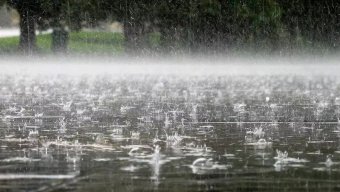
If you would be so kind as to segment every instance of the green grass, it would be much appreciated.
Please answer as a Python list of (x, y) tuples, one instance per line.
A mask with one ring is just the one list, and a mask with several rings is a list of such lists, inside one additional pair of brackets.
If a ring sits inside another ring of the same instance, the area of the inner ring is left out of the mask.
[(0, 53), (11, 53), (16, 52), (19, 41), (19, 38), (17, 37), (10, 37), (6, 38), (0, 38)]
[[(124, 52), (124, 37), (122, 33), (100, 32), (90, 32), (82, 31), (80, 32), (72, 32), (69, 34), (68, 53), (78, 55), (76, 54), (103, 55), (117, 55)], [(241, 55), (247, 55), (259, 54), (257, 55), (278, 54), (288, 55), (291, 53), (298, 55), (310, 53), (308, 54), (321, 55), (338, 53), (338, 49), (334, 50), (325, 45), (319, 44), (310, 45), (308, 42), (301, 39), (297, 45), (293, 45), (293, 48), (289, 48), (288, 44), (284, 46), (283, 42), (278, 52), (273, 52), (267, 43), (250, 43), (243, 45), (236, 45), (228, 50), (228, 54)], [(19, 37), (10, 37), (6, 38), (0, 38), (0, 54), (14, 54), (18, 53)], [(45, 54), (52, 54), (51, 47), (51, 34), (45, 35), (37, 35), (37, 39), (38, 53)], [(161, 35), (158, 33), (152, 33), (145, 37), (144, 42), (146, 46), (152, 50), (156, 50), (161, 47)], [(180, 47), (178, 47), (179, 51)]]
[[(101, 32), (85, 32), (71, 32), (69, 37), (68, 50), (69, 54), (89, 54), (87, 53), (96, 54), (102, 54), (115, 55), (123, 52), (124, 48), (123, 43), (124, 43), (124, 39), (123, 35), (119, 33)], [(6, 54), (17, 53), (17, 49), (19, 41), (19, 37), (10, 37), (6, 38), (0, 38), (0, 53)], [(47, 54), (51, 54), (51, 34), (45, 35), (37, 35), (37, 39), (38, 53)]]
[(99, 32), (80, 32), (76, 33), (71, 33), (70, 35), (70, 39), (68, 47), (70, 53), (86, 53), (111, 54), (118, 54), (124, 51), (124, 39), (123, 35), (119, 33)]

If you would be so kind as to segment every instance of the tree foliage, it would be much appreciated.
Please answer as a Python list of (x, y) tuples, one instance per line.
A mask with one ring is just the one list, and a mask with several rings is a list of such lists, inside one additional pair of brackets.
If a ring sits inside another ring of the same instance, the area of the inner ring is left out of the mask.
[[(130, 0), (55, 0), (51, 1), (41, 0), (32, 0), (28, 1), (18, 0), (8, 0), (9, 5), (19, 10), (29, 10), (31, 14), (37, 16), (34, 20), (40, 28), (69, 28), (73, 30), (79, 30), (83, 27), (96, 27), (102, 21), (120, 21), (124, 27), (124, 34), (126, 41), (126, 47), (130, 49), (139, 49), (148, 46), (147, 40), (149, 35), (156, 33), (160, 35), (160, 42), (159, 47), (168, 50), (181, 48), (192, 51), (201, 50), (227, 50), (231, 47), (237, 47), (241, 49), (248, 47), (261, 48), (276, 50), (302, 45), (315, 46), (323, 45), (332, 49), (339, 47), (340, 27), (340, 2), (335, 0), (314, 1), (310, 0), (293, 0), (289, 1), (283, 0), (166, 0), (162, 1)], [(5, 0), (0, 0), (3, 5)]]

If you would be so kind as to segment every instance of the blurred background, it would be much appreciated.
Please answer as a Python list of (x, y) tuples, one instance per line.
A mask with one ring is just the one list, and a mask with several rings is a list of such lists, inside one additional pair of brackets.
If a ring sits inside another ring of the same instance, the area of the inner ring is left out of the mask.
[(0, 0), (0, 54), (21, 54), (49, 54), (54, 53), (114, 55), (128, 53), (148, 54), (159, 53), (193, 53), (246, 54), (276, 54), (280, 55), (303, 54), (333, 54), (339, 52), (340, 32), (340, 2), (335, 0), (314, 1), (310, 0), (295, 0), (291, 1), (277, 0), (170, 0), (163, 1), (123, 0), (33, 0), (29, 1), (19, 0)]

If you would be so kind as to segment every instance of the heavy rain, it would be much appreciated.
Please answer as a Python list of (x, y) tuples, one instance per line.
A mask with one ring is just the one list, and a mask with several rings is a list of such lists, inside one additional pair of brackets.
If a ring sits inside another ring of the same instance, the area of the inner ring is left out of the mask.
[(40, 0), (25, 1), (19, 0), (0, 0), (0, 191), (77, 191), (81, 192), (102, 191), (340, 191), (340, 165), (340, 3), (332, 0), (319, 1), (301, 0), (288, 1), (274, 0), (166, 0), (162, 1), (106, 0), (56, 0), (52, 1)]

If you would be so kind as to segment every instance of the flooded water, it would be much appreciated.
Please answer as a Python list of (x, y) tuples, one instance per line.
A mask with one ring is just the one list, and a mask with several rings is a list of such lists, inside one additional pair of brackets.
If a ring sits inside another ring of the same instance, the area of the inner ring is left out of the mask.
[(340, 78), (335, 75), (315, 75), (311, 76), (282, 74), (250, 75), (212, 75), (198, 76), (142, 74), (118, 75), (83, 75), (79, 76), (61, 75), (21, 75), (10, 73), (1, 75), (0, 80), (1, 87), (0, 104), (1, 117), (0, 126), (0, 191), (183, 191), (340, 191), (340, 165)]

